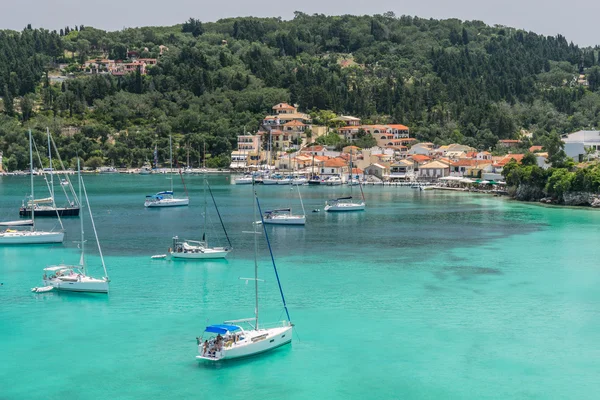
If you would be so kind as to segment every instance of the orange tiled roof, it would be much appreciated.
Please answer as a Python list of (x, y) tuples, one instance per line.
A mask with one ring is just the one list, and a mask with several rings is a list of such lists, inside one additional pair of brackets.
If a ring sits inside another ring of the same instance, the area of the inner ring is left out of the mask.
[(451, 165), (455, 167), (468, 166), (476, 166), (478, 162), (479, 161), (471, 158), (462, 158), (464, 159), (460, 159), (455, 162), (454, 161)]
[(346, 166), (346, 161), (342, 159), (338, 158), (331, 158), (333, 159), (329, 159), (324, 162), (324, 167), (328, 167), (337, 168)]
[(292, 106), (285, 102), (282, 102), (272, 107), (273, 110), (282, 109), (296, 109), (296, 108)]
[(537, 146), (532, 146), (529, 148), (529, 152), (533, 153), (537, 151), (541, 151), (543, 150), (543, 146), (535, 145)]
[(425, 156), (426, 155), (421, 155), (417, 154), (410, 157), (414, 160), (412, 161), (414, 161), (419, 163), (431, 160), (431, 157)]
[(295, 120), (292, 120), (284, 124), (284, 126), (305, 126), (305, 124), (299, 121)]
[(403, 130), (409, 130), (409, 128), (408, 127), (401, 124), (391, 124), (387, 126), (391, 127), (392, 129)]
[(502, 167), (512, 160), (513, 159), (518, 163), (520, 163), (524, 156), (524, 154), (508, 154), (494, 165), (498, 166), (502, 166)]

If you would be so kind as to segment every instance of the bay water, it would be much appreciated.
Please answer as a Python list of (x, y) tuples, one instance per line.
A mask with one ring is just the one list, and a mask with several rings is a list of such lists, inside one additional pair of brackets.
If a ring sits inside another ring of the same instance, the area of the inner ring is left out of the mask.
[[(196, 338), (208, 324), (254, 316), (254, 285), (238, 278), (254, 276), (253, 230), (252, 186), (232, 185), (229, 174), (208, 177), (234, 249), (226, 261), (168, 261), (149, 258), (166, 252), (174, 235), (194, 240), (202, 237), (204, 204), (202, 176), (185, 176), (191, 206), (169, 209), (144, 209), (144, 196), (170, 188), (166, 175), (85, 175), (86, 185), (111, 282), (109, 295), (61, 293), (33, 294), (30, 289), (41, 284), (42, 268), (52, 264), (78, 262), (79, 219), (63, 218), (67, 234), (63, 245), (0, 247), (0, 399), (183, 399), (192, 398), (265, 399), (420, 399), (599, 398), (600, 392), (600, 270), (599, 265), (600, 213), (593, 209), (546, 207), (480, 195), (376, 186), (364, 187), (367, 211), (335, 214), (323, 212), (325, 199), (350, 194), (347, 187), (300, 187), (307, 215), (306, 227), (267, 226), (295, 332), (293, 344), (252, 358), (212, 364), (196, 362)], [(264, 323), (285, 319), (276, 281), (263, 235), (259, 236), (260, 316)], [(0, 177), (0, 220), (16, 220), (20, 203), (29, 190), (28, 177)], [(256, 186), (262, 209), (291, 206), (296, 213), (301, 210), (297, 190), (288, 186)], [(102, 270), (86, 209), (85, 221), (89, 274), (102, 277)], [(228, 244), (209, 196), (207, 235), (210, 245)], [(56, 219), (38, 218), (38, 229), (57, 228)], [(45, 197), (43, 180), (36, 177), (36, 192)], [(174, 178), (176, 195), (184, 195), (180, 179)]]

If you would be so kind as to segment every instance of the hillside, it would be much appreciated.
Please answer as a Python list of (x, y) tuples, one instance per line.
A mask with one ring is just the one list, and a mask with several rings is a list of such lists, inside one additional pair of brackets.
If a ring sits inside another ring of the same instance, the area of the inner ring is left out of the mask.
[[(301, 111), (312, 113), (316, 123), (320, 123), (318, 109), (361, 117), (365, 122), (407, 124), (417, 139), (439, 143), (458, 142), (482, 149), (493, 148), (499, 139), (517, 138), (522, 130), (533, 132), (533, 144), (542, 143), (551, 135), (600, 126), (600, 69), (597, 48), (580, 49), (561, 36), (548, 37), (507, 27), (490, 27), (479, 21), (437, 20), (387, 14), (371, 16), (334, 16), (297, 14), (290, 22), (272, 18), (233, 18), (205, 24), (193, 19), (174, 27), (148, 27), (109, 32), (83, 26), (54, 32), (29, 27), (20, 32), (0, 31), (0, 91), (3, 113), (0, 117), (0, 146), (7, 168), (26, 168), (28, 159), (25, 129), (32, 128), (40, 144), (47, 125), (55, 134), (63, 159), (70, 160), (79, 153), (90, 165), (102, 162), (119, 166), (138, 166), (151, 159), (154, 146), (158, 145), (160, 161), (168, 158), (168, 135), (173, 134), (178, 147), (177, 160), (184, 161), (188, 142), (191, 160), (199, 160), (203, 141), (211, 155), (208, 166), (226, 166), (238, 133), (255, 130), (273, 105), (282, 101), (299, 104)], [(157, 59), (159, 63), (127, 73), (107, 73), (106, 62), (89, 63), (95, 60), (124, 60), (123, 68), (136, 59)], [(95, 67), (100, 73), (90, 74)]]

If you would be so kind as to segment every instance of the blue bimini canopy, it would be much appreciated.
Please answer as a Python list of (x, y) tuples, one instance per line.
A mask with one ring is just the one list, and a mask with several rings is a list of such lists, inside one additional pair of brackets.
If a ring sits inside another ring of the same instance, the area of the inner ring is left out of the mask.
[(156, 196), (163, 195), (173, 195), (173, 191), (162, 191), (164, 192), (160, 192), (156, 194)]
[(217, 324), (219, 325), (211, 325), (206, 327), (205, 332), (221, 334), (226, 334), (227, 332), (231, 332), (242, 329), (239, 326), (222, 324)]

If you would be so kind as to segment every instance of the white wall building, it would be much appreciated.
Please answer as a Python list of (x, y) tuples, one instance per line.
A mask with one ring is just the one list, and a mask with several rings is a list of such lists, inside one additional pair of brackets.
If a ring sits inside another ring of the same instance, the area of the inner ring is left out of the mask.
[(592, 130), (581, 130), (561, 137), (564, 144), (564, 150), (568, 157), (571, 157), (576, 162), (586, 161), (588, 156), (587, 150), (594, 151), (589, 156), (596, 159), (600, 154), (600, 131)]

